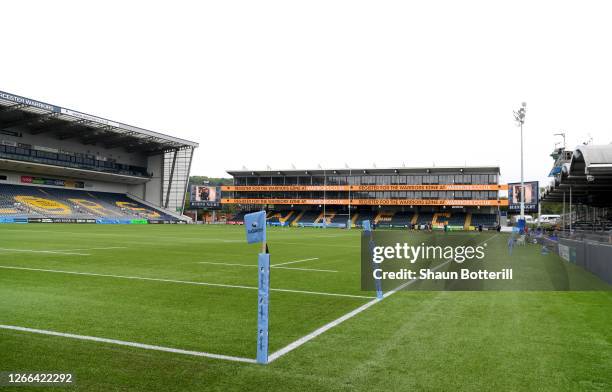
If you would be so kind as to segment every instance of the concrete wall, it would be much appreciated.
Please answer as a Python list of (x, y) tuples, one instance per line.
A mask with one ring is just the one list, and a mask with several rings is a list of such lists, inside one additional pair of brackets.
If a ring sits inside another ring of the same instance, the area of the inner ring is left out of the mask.
[(162, 206), (162, 185), (163, 163), (163, 154), (158, 154), (160, 155), (149, 156), (146, 163), (147, 171), (152, 174), (152, 179), (145, 184), (143, 195), (130, 192), (136, 196), (145, 200), (148, 202), (160, 207)]

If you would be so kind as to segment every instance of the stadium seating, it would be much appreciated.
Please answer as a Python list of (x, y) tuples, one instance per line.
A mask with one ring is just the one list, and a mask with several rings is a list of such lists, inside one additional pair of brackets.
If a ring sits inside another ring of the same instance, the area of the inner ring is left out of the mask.
[(431, 224), (433, 219), (434, 213), (430, 212), (420, 212), (418, 216), (417, 222), (416, 222), (418, 225)]
[(458, 213), (453, 213), (449, 219), (448, 221), (448, 225), (453, 226), (464, 226), (466, 221), (467, 214), (462, 212)]
[(321, 215), (321, 212), (317, 211), (306, 211), (299, 219), (299, 221), (297, 221), (293, 222), (299, 225), (300, 224), (314, 224), (315, 220)]
[(274, 225), (283, 225), (290, 224), (292, 219), (297, 213), (298, 211), (288, 210), (286, 211), (272, 211), (268, 213), (267, 218), (267, 222)]
[[(427, 212), (417, 214), (415, 223), (419, 225), (430, 224), (438, 225), (459, 226), (463, 227), (467, 224), (474, 226), (493, 227), (497, 226), (497, 219), (495, 214), (468, 214), (464, 212), (443, 212), (437, 213)], [(360, 227), (363, 220), (377, 221), (376, 225), (380, 227), (409, 227), (413, 222), (416, 213), (411, 211), (381, 211), (361, 210), (350, 214), (353, 224)], [(322, 211), (310, 210), (305, 211), (295, 210), (286, 210), (284, 211), (272, 211), (268, 213), (267, 218), (268, 223), (275, 225), (311, 226), (324, 223)], [(344, 212), (340, 213), (333, 211), (327, 211), (328, 224), (346, 224), (349, 215)], [(227, 221), (231, 222), (242, 222), (247, 211), (241, 211)], [(4, 208), (0, 200), (0, 210)]]
[[(604, 218), (600, 218), (595, 220), (577, 220), (572, 223), (572, 230), (576, 231), (591, 232), (595, 232), (599, 231), (608, 232), (612, 230), (612, 221), (608, 219)], [(566, 224), (566, 229), (569, 229), (569, 223)]]
[(177, 219), (138, 202), (128, 197), (124, 194), (103, 192), (95, 192), (46, 187), (0, 184), (0, 216), (8, 217), (43, 218), (90, 219), (113, 219), (128, 220), (139, 219), (173, 221)]
[(355, 223), (357, 226), (361, 226), (363, 221), (366, 220), (370, 220), (371, 222), (375, 219), (376, 213), (372, 211), (368, 210), (362, 210), (357, 213), (357, 218), (355, 219)]
[(414, 214), (413, 212), (398, 212), (394, 214), (392, 218), (389, 222), (390, 225), (394, 227), (400, 226), (401, 227), (406, 227), (410, 225)]
[(242, 224), (244, 220), (244, 215), (252, 211), (240, 211), (238, 212), (230, 218), (228, 220), (229, 223), (235, 224), (239, 223)]
[(374, 219), (374, 223), (379, 226), (388, 226), (395, 212), (391, 211), (382, 211), (378, 213)]
[(335, 224), (346, 224), (348, 219), (348, 214), (345, 212), (341, 212), (343, 213), (336, 213), (331, 220), (330, 223)]
[(472, 213), (471, 224), (472, 226), (477, 227), (481, 225), (484, 227), (495, 227), (497, 224), (497, 218), (495, 214), (480, 214), (474, 213), (473, 215)]

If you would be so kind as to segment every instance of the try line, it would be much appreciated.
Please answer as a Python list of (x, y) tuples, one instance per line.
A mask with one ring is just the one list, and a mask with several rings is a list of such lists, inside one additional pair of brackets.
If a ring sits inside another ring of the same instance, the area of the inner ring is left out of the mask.
[(211, 353), (186, 350), (161, 346), (138, 343), (114, 339), (83, 335), (64, 333), (54, 331), (0, 324), (0, 329), (19, 331), (67, 338), (105, 343), (151, 350), (203, 357), (239, 362), (250, 363), (256, 363), (255, 359), (224, 355)]
[[(243, 289), (258, 290), (259, 287), (239, 285), (233, 285), (217, 283), (189, 281), (170, 279), (120, 275), (104, 274), (86, 272), (68, 271), (63, 270), (45, 269), (24, 267), (0, 265), (0, 269), (5, 269), (40, 272), (55, 273), (74, 275), (112, 278), (160, 282), (182, 284), (218, 287)], [(372, 296), (368, 296), (348, 294), (321, 292), (313, 291), (299, 290), (276, 288), (270, 288), (271, 291), (302, 294), (313, 295), (330, 296), (354, 298), (369, 299), (373, 298)]]
[[(270, 268), (292, 270), (302, 271), (325, 272), (336, 273), (340, 271), (335, 270), (321, 269), (305, 268), (293, 267), (283, 267), (284, 264), (275, 264), (270, 266)], [(225, 266), (248, 267), (252, 267), (256, 268), (259, 266), (252, 264), (229, 263), (221, 262), (198, 262), (198, 264), (218, 265)]]

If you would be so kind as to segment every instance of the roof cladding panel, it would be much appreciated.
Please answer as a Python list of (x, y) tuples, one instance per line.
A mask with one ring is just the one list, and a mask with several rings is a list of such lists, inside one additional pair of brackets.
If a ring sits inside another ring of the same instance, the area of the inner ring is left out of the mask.
[(570, 175), (596, 174), (596, 173), (612, 175), (612, 144), (606, 145), (586, 145), (577, 147), (574, 152), (570, 165)]
[(547, 188), (541, 195), (541, 201), (548, 202), (558, 202), (569, 201), (570, 189), (572, 197), (572, 202), (597, 207), (612, 207), (612, 144), (606, 145), (580, 145), (574, 151), (570, 163), (564, 164), (561, 171), (555, 175), (554, 185)]
[(198, 143), (156, 132), (113, 121), (23, 97), (0, 91), (0, 129), (26, 132), (34, 134), (49, 133), (61, 140), (72, 138), (80, 140), (84, 145), (100, 143), (105, 148), (124, 146), (127, 151), (136, 151), (151, 154), (167, 151), (198, 147)]

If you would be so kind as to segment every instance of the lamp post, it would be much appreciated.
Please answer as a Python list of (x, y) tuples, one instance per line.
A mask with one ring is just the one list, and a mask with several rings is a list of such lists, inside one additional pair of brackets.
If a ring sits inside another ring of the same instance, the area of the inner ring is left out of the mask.
[(524, 211), (524, 205), (525, 207), (524, 198), (524, 170), (523, 147), (523, 127), (525, 120), (526, 108), (526, 104), (524, 101), (518, 111), (514, 111), (514, 118), (520, 128), (520, 151), (521, 159), (520, 157), (521, 167), (521, 188), (520, 215), (520, 219), (525, 220)]
[(352, 170), (353, 169), (349, 168), (349, 175), (347, 180), (347, 184), (349, 188), (348, 193), (348, 215), (347, 228), (350, 229), (352, 225), (351, 220), (351, 178)]

